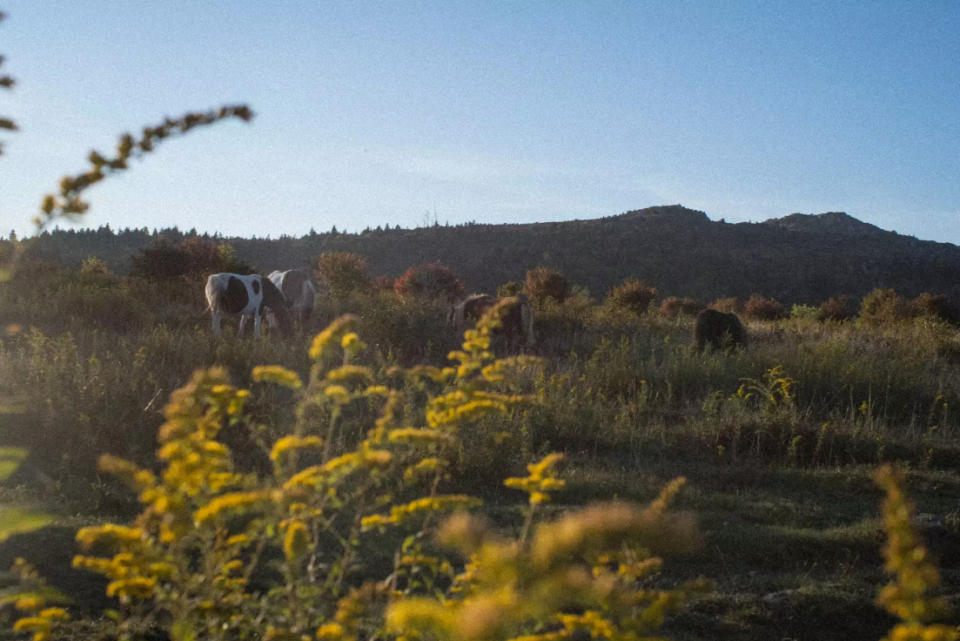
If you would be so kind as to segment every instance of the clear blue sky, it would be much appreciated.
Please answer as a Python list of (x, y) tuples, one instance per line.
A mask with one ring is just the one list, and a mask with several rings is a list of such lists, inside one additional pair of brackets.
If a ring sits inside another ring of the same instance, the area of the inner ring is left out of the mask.
[(3, 136), (7, 153), (0, 160), (0, 234), (27, 231), (43, 194), (54, 190), (61, 175), (84, 169), (89, 150), (111, 151), (118, 135), (181, 113), (244, 101), (258, 113), (253, 123), (226, 122), (171, 141), (127, 172), (90, 190), (89, 226), (182, 227), (242, 236), (291, 234), (382, 225), (419, 226), (435, 214), (440, 223), (549, 221), (610, 215), (651, 205), (679, 203), (734, 222), (839, 210), (884, 228), (926, 239), (960, 243), (960, 1), (941, 2), (608, 2), (432, 1), (347, 2), (6, 0), (0, 38), (5, 70), (19, 80), (14, 92), (0, 92), (0, 114), (14, 118), (23, 131)]

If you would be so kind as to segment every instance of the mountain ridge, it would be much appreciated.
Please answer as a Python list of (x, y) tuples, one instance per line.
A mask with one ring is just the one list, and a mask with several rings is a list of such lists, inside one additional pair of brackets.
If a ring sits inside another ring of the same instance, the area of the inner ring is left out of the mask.
[[(728, 296), (747, 297), (756, 292), (789, 303), (816, 303), (838, 294), (858, 298), (876, 288), (891, 288), (911, 297), (925, 291), (944, 294), (960, 302), (960, 246), (923, 240), (878, 228), (842, 212), (796, 213), (759, 222), (730, 223), (710, 220), (706, 213), (677, 204), (648, 207), (601, 218), (555, 222), (434, 226), (411, 229), (366, 230), (360, 233), (326, 233), (274, 239), (222, 238), (233, 246), (237, 256), (266, 271), (309, 264), (322, 251), (352, 251), (367, 258), (371, 275), (399, 276), (410, 265), (436, 261), (451, 267), (473, 291), (492, 291), (508, 280), (523, 280), (526, 269), (544, 265), (564, 273), (572, 283), (586, 287), (592, 296), (601, 297), (626, 278), (640, 278), (657, 287), (662, 296), (687, 296), (706, 301)], [(129, 270), (129, 257), (161, 237), (174, 242), (190, 235), (176, 230), (163, 230), (155, 235), (142, 230), (114, 231), (102, 228), (95, 231), (59, 231), (41, 236), (31, 248), (31, 255), (74, 266), (90, 255), (99, 255), (118, 273)]]

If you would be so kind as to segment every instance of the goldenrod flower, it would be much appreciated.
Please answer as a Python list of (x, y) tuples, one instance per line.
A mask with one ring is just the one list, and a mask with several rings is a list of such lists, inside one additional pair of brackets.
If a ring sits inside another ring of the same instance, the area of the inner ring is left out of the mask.
[(330, 343), (343, 333), (349, 330), (356, 321), (356, 317), (352, 315), (345, 315), (337, 319), (326, 328), (314, 337), (308, 353), (311, 359), (315, 361), (321, 361), (329, 352)]
[(127, 601), (132, 598), (141, 599), (151, 598), (154, 594), (156, 586), (156, 579), (152, 577), (131, 577), (131, 578), (116, 580), (108, 584), (106, 591), (107, 597), (118, 597), (123, 601)]
[(50, 620), (66, 621), (71, 618), (65, 609), (57, 607), (44, 608), (39, 614), (40, 617)]
[(37, 597), (23, 597), (15, 600), (14, 608), (21, 611), (36, 610), (44, 604), (44, 599)]
[(245, 510), (269, 499), (271, 494), (265, 491), (239, 492), (222, 495), (214, 498), (208, 503), (194, 512), (194, 520), (197, 526), (205, 525), (215, 518)]
[(134, 528), (110, 524), (106, 524), (101, 526), (93, 526), (81, 528), (77, 533), (75, 538), (80, 544), (86, 548), (98, 542), (110, 545), (138, 542), (144, 538), (145, 534), (143, 530), (139, 528)]
[(301, 521), (294, 521), (287, 526), (284, 539), (283, 549), (288, 560), (295, 561), (299, 559), (306, 553), (309, 548), (309, 537), (306, 525)]
[(325, 623), (316, 632), (316, 638), (322, 641), (336, 641), (344, 637), (344, 632), (343, 627), (338, 623)]
[(317, 436), (310, 436), (302, 437), (291, 435), (278, 439), (275, 443), (270, 453), (270, 459), (275, 462), (286, 452), (306, 448), (317, 448), (322, 447), (323, 442), (321, 438)]
[(407, 427), (391, 430), (388, 434), (388, 440), (392, 442), (412, 444), (451, 444), (455, 442), (455, 438), (450, 434), (433, 429), (421, 428)]
[(255, 382), (271, 382), (295, 390), (300, 389), (303, 384), (298, 374), (284, 367), (277, 365), (272, 365), (268, 366), (256, 366), (252, 371), (252, 377)]
[(350, 402), (350, 393), (344, 386), (337, 384), (326, 385), (324, 389), (324, 394), (334, 402), (339, 405), (344, 405)]

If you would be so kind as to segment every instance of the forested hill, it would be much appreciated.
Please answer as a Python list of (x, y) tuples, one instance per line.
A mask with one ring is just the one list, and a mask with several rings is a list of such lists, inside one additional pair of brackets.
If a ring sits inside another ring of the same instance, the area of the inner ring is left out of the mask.
[[(225, 238), (238, 256), (265, 271), (305, 265), (321, 252), (350, 251), (368, 258), (370, 275), (398, 276), (410, 265), (436, 261), (451, 267), (473, 291), (491, 291), (508, 280), (522, 280), (527, 269), (542, 265), (562, 271), (572, 283), (587, 287), (593, 296), (602, 297), (610, 288), (629, 277), (640, 278), (657, 287), (663, 296), (689, 296), (704, 300), (757, 293), (786, 302), (815, 303), (839, 294), (859, 297), (875, 288), (895, 288), (899, 294), (912, 296), (922, 292), (941, 293), (960, 302), (960, 247), (952, 244), (923, 241), (865, 224), (843, 213), (795, 214), (759, 223), (730, 224), (709, 219), (705, 213), (674, 205), (648, 208), (599, 219), (534, 224), (438, 226), (414, 229), (368, 230), (358, 234), (314, 233), (300, 238), (258, 239)], [(175, 242), (185, 235), (175, 230), (149, 233), (145, 229), (116, 232), (104, 228), (88, 232), (58, 231), (42, 236), (31, 249), (31, 254), (71, 265), (93, 254), (107, 261), (113, 271), (128, 271), (131, 255), (155, 241), (157, 234)]]

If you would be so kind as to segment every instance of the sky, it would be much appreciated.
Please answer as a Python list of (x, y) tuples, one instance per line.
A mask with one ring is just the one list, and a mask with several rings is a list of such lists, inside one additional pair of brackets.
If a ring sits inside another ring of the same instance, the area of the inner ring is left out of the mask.
[(742, 1), (402, 1), (4, 0), (0, 37), (3, 70), (18, 80), (14, 90), (0, 92), (0, 115), (16, 120), (21, 131), (0, 134), (0, 235), (29, 233), (43, 195), (55, 191), (61, 176), (85, 170), (89, 150), (112, 151), (120, 134), (220, 104), (247, 103), (257, 114), (253, 122), (226, 121), (162, 143), (155, 152), (86, 192), (92, 207), (81, 225), (192, 229), (231, 236), (298, 236), (310, 232), (433, 224), (536, 222), (594, 218), (661, 204), (683, 204), (729, 222), (760, 221), (793, 213), (841, 211), (887, 230), (960, 245), (960, 2)]

